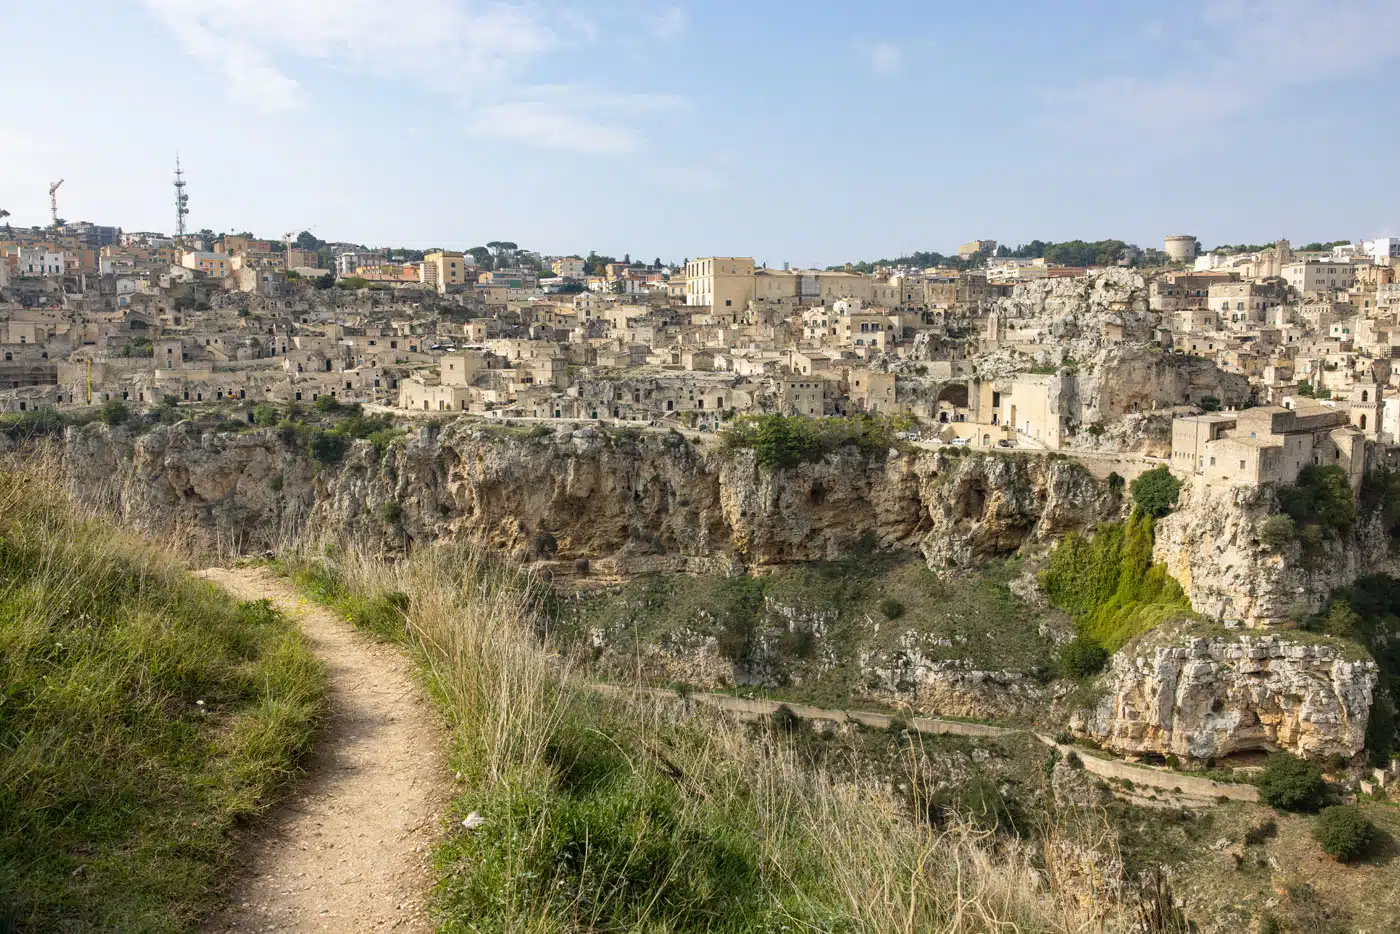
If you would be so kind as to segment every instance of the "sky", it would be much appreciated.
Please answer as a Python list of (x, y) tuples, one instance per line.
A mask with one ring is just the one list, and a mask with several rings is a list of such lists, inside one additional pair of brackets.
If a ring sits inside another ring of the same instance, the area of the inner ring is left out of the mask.
[(819, 266), (926, 250), (950, 252), (966, 240), (1117, 239), (1160, 247), (1165, 234), (1196, 234), (1207, 247), (1222, 243), (1354, 239), (1400, 234), (1400, 0), (1184, 0), (1173, 5), (1080, 1), (979, 4), (933, 0), (688, 0), (494, 0), (69, 0), (62, 13), (10, 20), (0, 35), (0, 57), (15, 104), (0, 111), (0, 205), (17, 225), (48, 222), (48, 183), (61, 178), (59, 216), (139, 230), (172, 230), (175, 153), (187, 172), (191, 227), (279, 236), (307, 228), (323, 239), (398, 246), (463, 248), (502, 239), (548, 254), (596, 252), (645, 260), (740, 254), (770, 265)]

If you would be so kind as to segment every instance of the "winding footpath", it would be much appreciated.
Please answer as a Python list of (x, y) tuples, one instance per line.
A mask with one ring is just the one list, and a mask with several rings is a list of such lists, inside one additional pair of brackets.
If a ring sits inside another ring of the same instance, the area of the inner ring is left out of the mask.
[(232, 887), (231, 901), (203, 929), (210, 934), (243, 934), (247, 932), (425, 932), (431, 929), (426, 907), (431, 879), (428, 860), (449, 786), (438, 717), (413, 679), (413, 664), (395, 647), (373, 642), (335, 614), (309, 602), (264, 568), (210, 569), (200, 574), (243, 600), (267, 599), (301, 627), (330, 675), (328, 720), (307, 765), (307, 776), (246, 846), (248, 870)]

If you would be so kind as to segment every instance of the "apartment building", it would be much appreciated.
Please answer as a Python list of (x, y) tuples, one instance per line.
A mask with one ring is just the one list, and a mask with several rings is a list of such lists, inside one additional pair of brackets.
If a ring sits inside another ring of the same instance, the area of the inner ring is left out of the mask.
[(1332, 260), (1309, 260), (1285, 265), (1282, 270), (1282, 277), (1292, 288), (1301, 293), (1334, 290), (1344, 290), (1352, 288), (1356, 281), (1356, 270), (1354, 264)]

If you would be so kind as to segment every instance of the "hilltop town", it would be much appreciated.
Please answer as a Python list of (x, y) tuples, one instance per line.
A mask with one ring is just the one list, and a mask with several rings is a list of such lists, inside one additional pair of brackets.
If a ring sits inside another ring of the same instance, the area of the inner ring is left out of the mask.
[(544, 256), (504, 240), (463, 251), (386, 249), (323, 241), (306, 232), (276, 240), (206, 231), (173, 236), (56, 220), (47, 228), (0, 227), (1, 411), (81, 408), (119, 400), (131, 408), (230, 405), (250, 421), (257, 404), (354, 404), (402, 416), (468, 413), (490, 419), (567, 420), (713, 431), (741, 414), (904, 416), (908, 437), (923, 444), (1145, 455), (1165, 459), (1176, 472), (1222, 482), (1289, 482), (1308, 463), (1338, 463), (1359, 483), (1365, 443), (1400, 440), (1400, 399), (1390, 361), (1400, 343), (1400, 240), (1224, 246), (1205, 253), (1194, 236), (1167, 236), (1160, 252), (1117, 242), (1003, 246), (976, 239), (946, 258), (935, 253), (829, 269), (768, 268), (747, 257), (697, 257), (674, 265), (595, 255)]

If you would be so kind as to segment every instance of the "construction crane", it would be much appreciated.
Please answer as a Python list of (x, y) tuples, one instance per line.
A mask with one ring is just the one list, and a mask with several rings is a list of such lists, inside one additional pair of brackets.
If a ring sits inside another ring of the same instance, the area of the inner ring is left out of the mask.
[(56, 192), (65, 180), (61, 179), (53, 183), (49, 187), (49, 192), (51, 203), (51, 214), (53, 226), (57, 229), (59, 221), (57, 206)]

